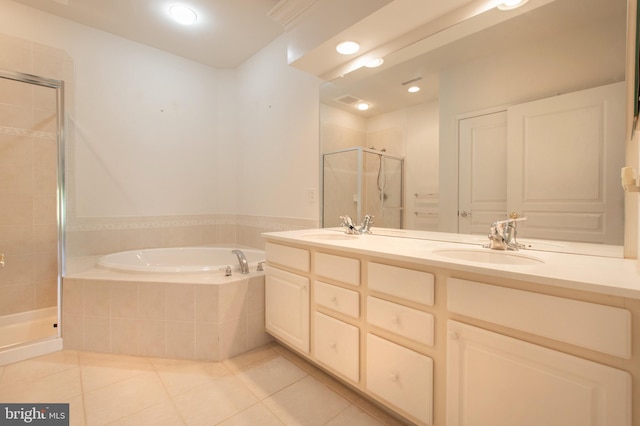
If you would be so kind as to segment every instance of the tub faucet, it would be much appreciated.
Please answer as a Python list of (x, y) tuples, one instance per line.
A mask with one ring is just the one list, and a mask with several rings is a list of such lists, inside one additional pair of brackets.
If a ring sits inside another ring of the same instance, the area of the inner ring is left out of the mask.
[(242, 274), (249, 274), (249, 267), (248, 262), (244, 254), (241, 250), (237, 249), (235, 249), (231, 252), (237, 256), (239, 262), (240, 268)]

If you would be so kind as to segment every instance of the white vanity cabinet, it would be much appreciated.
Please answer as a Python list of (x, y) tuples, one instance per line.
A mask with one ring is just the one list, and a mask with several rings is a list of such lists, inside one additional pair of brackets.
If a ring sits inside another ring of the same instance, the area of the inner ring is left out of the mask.
[(433, 415), (433, 362), (430, 357), (372, 334), (367, 334), (367, 361), (366, 384), (368, 390), (372, 393), (419, 420), (423, 424), (431, 424)]
[(360, 376), (359, 370), (360, 366), (359, 358), (360, 354), (359, 347), (359, 340), (360, 332), (358, 327), (319, 312), (314, 312), (314, 355), (320, 362), (355, 383), (359, 382)]
[[(368, 332), (366, 338), (366, 388), (369, 392), (396, 409), (407, 417), (421, 424), (433, 424), (433, 360), (423, 352), (423, 347), (434, 347), (435, 331), (435, 318), (433, 314), (424, 310), (434, 305), (434, 275), (423, 271), (377, 262), (367, 262), (367, 271), (366, 328)], [(411, 342), (412, 348), (407, 347), (407, 339)]]
[(449, 321), (448, 327), (447, 386), (447, 425), (540, 426), (588, 425), (593, 426), (631, 426), (631, 378), (628, 373), (597, 363), (455, 321)]
[[(631, 426), (631, 375), (625, 371), (525, 341), (529, 334), (616, 356), (623, 359), (631, 357), (631, 313), (625, 309), (476, 282), (451, 278), (448, 283), (448, 311), (465, 316), (464, 322), (449, 320), (447, 326), (447, 425), (538, 426), (590, 425), (595, 426)], [(504, 335), (471, 324), (481, 320), (486, 328), (495, 325), (508, 327), (516, 337)]]
[(321, 364), (337, 374), (342, 378), (356, 384), (360, 382), (360, 332), (359, 321), (360, 317), (361, 281), (360, 260), (356, 258), (320, 252), (313, 253), (313, 272), (316, 278), (313, 283), (314, 291), (314, 303), (312, 319), (313, 355)]
[[(308, 353), (310, 349), (310, 320), (309, 316), (310, 296), (310, 278), (306, 275), (310, 269), (309, 251), (302, 249), (269, 243), (267, 244), (266, 257), (268, 264), (266, 269), (265, 290), (265, 327), (268, 332), (297, 350)], [(287, 268), (304, 274), (284, 270), (280, 267)]]
[(356, 250), (351, 239), (345, 247), (325, 242), (314, 244), (300, 238), (280, 238), (280, 233), (267, 243), (266, 319), (267, 331), (302, 356), (368, 398), (395, 413), (409, 424), (445, 426), (578, 426), (640, 426), (640, 346), (632, 337), (640, 327), (640, 299), (594, 292), (577, 281), (564, 282), (530, 274), (507, 276), (502, 269), (469, 270), (426, 258), (422, 263), (415, 250), (401, 257), (395, 244), (388, 256), (381, 244), (377, 250), (370, 249), (371, 239), (356, 240), (364, 246)]

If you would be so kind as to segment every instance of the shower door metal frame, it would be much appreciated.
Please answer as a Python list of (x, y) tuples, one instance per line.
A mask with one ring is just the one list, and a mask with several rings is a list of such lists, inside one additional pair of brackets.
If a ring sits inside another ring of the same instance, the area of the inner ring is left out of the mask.
[(56, 90), (56, 133), (57, 155), (57, 192), (56, 196), (57, 246), (58, 250), (57, 259), (58, 272), (57, 281), (57, 313), (58, 317), (57, 322), (57, 337), (61, 338), (61, 314), (62, 280), (65, 270), (65, 189), (65, 161), (64, 156), (65, 142), (65, 130), (64, 89), (65, 85), (63, 80), (53, 79), (30, 74), (10, 71), (0, 69), (0, 78), (51, 88)]
[(331, 155), (357, 151), (357, 161), (356, 169), (357, 183), (357, 192), (356, 196), (357, 200), (356, 219), (356, 223), (361, 223), (363, 219), (362, 198), (364, 159), (364, 154), (368, 153), (376, 155), (381, 158), (387, 158), (397, 160), (401, 162), (400, 194), (401, 200), (400, 229), (404, 228), (405, 218), (405, 213), (404, 209), (405, 203), (405, 196), (404, 192), (405, 184), (404, 158), (393, 155), (380, 151), (363, 147), (356, 146), (325, 153), (321, 153), (320, 178), (320, 214), (321, 220), (320, 226), (325, 228), (324, 207), (324, 175), (325, 157)]

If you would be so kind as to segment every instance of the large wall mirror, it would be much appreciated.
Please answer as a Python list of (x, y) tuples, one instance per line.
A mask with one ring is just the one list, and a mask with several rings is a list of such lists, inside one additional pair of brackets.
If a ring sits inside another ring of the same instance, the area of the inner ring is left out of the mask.
[[(504, 11), (495, 8), (385, 57), (382, 65), (375, 68), (364, 67), (322, 85), (320, 94), (323, 203), (322, 220), (325, 227), (339, 226), (339, 215), (349, 214), (357, 221), (365, 214), (373, 214), (378, 227), (486, 235), (490, 224), (511, 214), (528, 217), (518, 225), (520, 238), (622, 246), (624, 229), (624, 196), (619, 179), (620, 168), (624, 165), (625, 139), (626, 0), (529, 0), (522, 8)], [(356, 106), (365, 102), (370, 108), (362, 112)]]

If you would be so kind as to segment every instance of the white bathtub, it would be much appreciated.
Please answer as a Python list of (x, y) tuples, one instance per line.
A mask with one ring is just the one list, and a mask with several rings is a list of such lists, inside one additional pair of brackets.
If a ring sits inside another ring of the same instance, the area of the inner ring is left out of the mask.
[[(238, 257), (232, 253), (233, 248), (213, 247), (180, 247), (176, 248), (143, 249), (114, 253), (101, 257), (97, 263), (101, 267), (122, 271), (155, 273), (160, 272), (172, 273), (220, 271), (227, 266), (231, 266), (234, 271), (240, 271)], [(256, 269), (256, 264), (265, 259), (264, 251), (252, 249), (240, 249), (244, 254), (252, 271)]]

